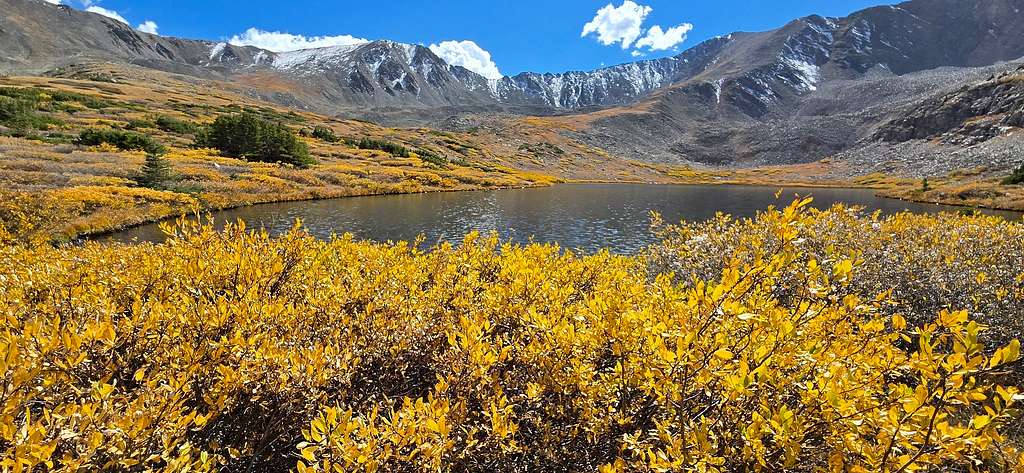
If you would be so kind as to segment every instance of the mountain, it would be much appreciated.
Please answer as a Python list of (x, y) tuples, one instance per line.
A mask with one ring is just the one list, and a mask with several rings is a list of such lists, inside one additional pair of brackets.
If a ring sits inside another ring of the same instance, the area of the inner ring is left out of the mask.
[(502, 78), (495, 87), (495, 95), (499, 102), (509, 104), (542, 105), (562, 109), (576, 109), (588, 107), (614, 105), (630, 103), (658, 89), (694, 76), (709, 67), (714, 61), (722, 46), (728, 43), (727, 38), (716, 38), (673, 57), (642, 61), (585, 72), (579, 71), (556, 74), (521, 73), (515, 76)]
[(1024, 0), (915, 0), (897, 5), (871, 8), (843, 18), (806, 17), (769, 32), (732, 34), (709, 67), (701, 73), (661, 89), (631, 105), (572, 118), (589, 126), (578, 137), (623, 156), (658, 161), (737, 165), (811, 162), (849, 149), (872, 137), (877, 125), (926, 100), (972, 84), (990, 74), (1016, 66), (996, 66), (991, 71), (979, 69), (1024, 56)]
[(485, 79), (459, 66), (450, 66), (425, 47), (380, 41), (347, 47), (335, 47), (280, 53), (249, 46), (236, 46), (225, 43), (164, 37), (140, 32), (121, 22), (96, 14), (37, 0), (0, 0), (3, 13), (0, 22), (0, 68), (11, 72), (41, 73), (79, 63), (93, 61), (122, 62), (196, 77), (255, 81), (268, 76), (290, 87), (288, 101), (314, 108), (333, 106), (366, 106), (415, 105), (429, 107), (458, 104), (495, 104)]
[[(140, 32), (118, 21), (93, 13), (81, 11), (62, 5), (55, 5), (39, 0), (0, 0), (0, 67), (9, 72), (22, 73), (39, 73), (76, 63), (94, 61), (123, 62), (205, 77), (223, 76), (225, 67), (210, 61), (212, 43), (158, 36)], [(242, 47), (231, 47), (225, 58), (236, 63), (253, 63), (262, 51), (256, 48)]]
[(989, 66), (988, 74), (1002, 73), (1014, 67), (992, 66), (1024, 56), (1024, 0), (913, 0), (896, 5), (869, 8), (839, 19), (808, 15), (769, 32), (740, 32), (708, 40), (675, 56), (586, 71), (551, 74), (524, 73), (494, 81), (448, 63), (423, 46), (384, 41), (281, 53), (218, 42), (172, 38), (143, 33), (112, 19), (39, 0), (0, 0), (0, 70), (17, 73), (46, 73), (89, 62), (118, 62), (190, 76), (226, 80), (247, 90), (250, 95), (303, 109), (368, 117), (399, 124), (444, 124), (455, 121), (473, 127), (473, 115), (507, 113), (548, 116), (581, 140), (624, 157), (650, 161), (728, 165), (806, 162), (840, 153), (870, 141), (921, 138), (918, 132), (878, 131), (879, 124), (914, 114), (912, 109), (985, 79), (978, 71)]
[(712, 41), (674, 57), (622, 65), (589, 72), (550, 74), (526, 73), (491, 81), (462, 67), (450, 65), (423, 46), (384, 41), (280, 53), (216, 42), (170, 38), (139, 32), (128, 25), (103, 16), (37, 0), (0, 0), (5, 13), (0, 19), (0, 68), (11, 72), (40, 73), (81, 62), (114, 61), (207, 78), (230, 78), (257, 86), (270, 82), (287, 84), (289, 104), (302, 104), (310, 108), (336, 110), (351, 107), (447, 107), (502, 106), (568, 109), (629, 103), (659, 88), (690, 77), (708, 65), (722, 41)]

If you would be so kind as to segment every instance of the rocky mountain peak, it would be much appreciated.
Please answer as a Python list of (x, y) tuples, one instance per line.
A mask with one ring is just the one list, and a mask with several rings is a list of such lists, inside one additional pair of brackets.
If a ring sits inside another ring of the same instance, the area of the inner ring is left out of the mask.
[[(716, 164), (736, 159), (764, 162), (797, 161), (832, 153), (873, 134), (878, 123), (894, 120), (889, 132), (901, 140), (907, 129), (930, 129), (920, 123), (957, 123), (961, 115), (976, 112), (990, 114), (1016, 105), (1017, 86), (981, 87), (952, 94), (944, 103), (957, 105), (925, 107), (915, 112), (898, 108), (933, 95), (943, 83), (967, 84), (968, 75), (954, 69), (990, 66), (1024, 56), (1024, 0), (912, 0), (896, 5), (869, 8), (841, 18), (810, 15), (769, 31), (736, 33), (714, 38), (674, 55), (586, 71), (523, 73), (493, 81), (446, 61), (426, 47), (385, 40), (289, 52), (273, 52), (250, 46), (164, 37), (138, 32), (129, 26), (92, 13), (57, 7), (40, 0), (0, 0), (0, 71), (41, 73), (84, 62), (114, 62), (239, 83), (255, 96), (328, 113), (358, 114), (394, 124), (420, 124), (466, 113), (501, 112), (548, 114), (584, 113), (599, 108), (609, 109), (596, 118), (584, 120), (611, 140), (595, 144), (634, 158), (682, 159)], [(1018, 112), (1006, 112), (1012, 117), (985, 129), (984, 133), (1017, 123)], [(1000, 103), (986, 109), (984, 93), (998, 94)], [(890, 114), (897, 110), (908, 113), (902, 123)], [(799, 136), (785, 130), (805, 129), (810, 132)]]

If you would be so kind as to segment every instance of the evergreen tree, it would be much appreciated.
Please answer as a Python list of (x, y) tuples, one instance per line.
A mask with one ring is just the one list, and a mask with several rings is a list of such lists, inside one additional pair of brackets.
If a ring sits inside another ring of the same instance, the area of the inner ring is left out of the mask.
[(325, 142), (332, 143), (336, 143), (340, 141), (340, 138), (336, 135), (332, 129), (326, 126), (322, 125), (316, 125), (310, 134), (313, 137)]
[(1024, 183), (1024, 164), (1021, 164), (1011, 175), (1005, 178), (1002, 182), (1002, 184), (1007, 185), (1015, 185)]
[(307, 147), (292, 130), (280, 123), (270, 122), (253, 113), (246, 112), (239, 114), (220, 116), (196, 137), (196, 145), (217, 148), (227, 156), (262, 162), (282, 162), (304, 167), (314, 164), (315, 160), (310, 155)]
[(177, 179), (169, 160), (158, 154), (152, 153), (147, 155), (137, 181), (140, 186), (155, 189), (165, 189)]

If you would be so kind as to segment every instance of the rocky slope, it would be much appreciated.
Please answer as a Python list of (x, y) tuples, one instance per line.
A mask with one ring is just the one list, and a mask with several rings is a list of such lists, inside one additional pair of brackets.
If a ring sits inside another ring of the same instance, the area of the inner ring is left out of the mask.
[[(449, 124), (451, 116), (503, 113), (554, 115), (577, 138), (625, 157), (652, 161), (730, 165), (805, 162), (842, 152), (874, 139), (903, 140), (925, 137), (917, 125), (929, 113), (912, 111), (985, 78), (975, 74), (984, 67), (1024, 56), (1024, 0), (912, 0), (898, 5), (870, 8), (843, 18), (805, 17), (772, 31), (733, 34), (706, 41), (678, 55), (595, 70), (550, 74), (525, 73), (493, 81), (443, 60), (425, 47), (387, 41), (283, 53), (221, 43), (152, 36), (105, 17), (37, 0), (0, 0), (0, 72), (45, 73), (71, 65), (93, 61), (121, 62), (197, 77), (224, 79), (248, 88), (251, 95), (299, 108), (367, 117), (400, 124)], [(982, 86), (963, 108), (974, 112), (987, 90)], [(908, 117), (880, 132), (877, 124), (898, 120), (902, 113)], [(953, 119), (969, 112), (956, 108)], [(1004, 113), (991, 106), (983, 112)], [(457, 120), (472, 125), (472, 118)]]
[(986, 80), (964, 86), (952, 92), (926, 100), (887, 123), (874, 134), (873, 138), (891, 142), (899, 142), (918, 139), (942, 138), (947, 143), (973, 145), (1003, 134), (1011, 129), (1024, 127), (1024, 66), (1019, 66), (1013, 70), (994, 75)]
[(137, 31), (130, 26), (104, 16), (38, 0), (0, 0), (0, 70), (16, 73), (39, 73), (81, 62), (100, 61), (125, 62), (204, 77), (221, 76), (238, 65), (256, 63), (263, 52), (257, 48), (232, 46), (224, 50), (215, 62), (211, 54), (213, 43), (158, 36)]
[(717, 56), (713, 66), (696, 76), (655, 92), (637, 104), (578, 119), (591, 125), (579, 135), (590, 142), (625, 156), (646, 160), (738, 165), (808, 162), (853, 148), (873, 135), (875, 126), (928, 99), (985, 78), (980, 67), (1024, 56), (1024, 0), (959, 1), (916, 0), (895, 6), (871, 8), (844, 18), (806, 17), (769, 33), (736, 34)]

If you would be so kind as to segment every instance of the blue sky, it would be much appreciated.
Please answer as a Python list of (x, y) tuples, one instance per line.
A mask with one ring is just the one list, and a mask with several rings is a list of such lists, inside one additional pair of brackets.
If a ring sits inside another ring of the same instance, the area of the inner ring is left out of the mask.
[[(492, 0), (488, 2), (466, 0), (430, 1), (396, 0), (378, 1), (272, 0), (226, 1), (204, 0), (62, 0), (77, 8), (93, 7), (95, 11), (115, 12), (135, 27), (150, 20), (161, 35), (200, 39), (248, 41), (263, 46), (291, 47), (308, 44), (309, 37), (348, 35), (356, 39), (385, 39), (435, 46), (446, 59), (467, 62), (467, 67), (510, 75), (525, 71), (546, 72), (585, 70), (646, 58), (669, 56), (711, 37), (737, 31), (758, 31), (777, 27), (792, 19), (813, 13), (838, 17), (888, 0), (616, 0), (609, 6), (609, 0)], [(244, 35), (251, 27), (263, 32), (284, 32), (296, 37), (272, 37)], [(483, 54), (489, 51), (491, 65)]]

